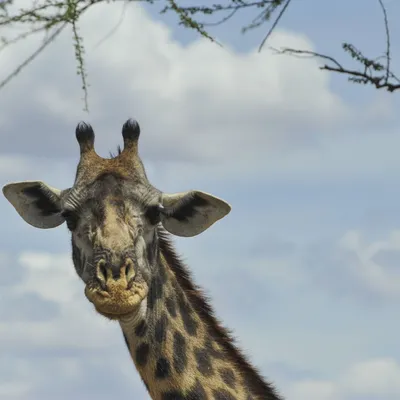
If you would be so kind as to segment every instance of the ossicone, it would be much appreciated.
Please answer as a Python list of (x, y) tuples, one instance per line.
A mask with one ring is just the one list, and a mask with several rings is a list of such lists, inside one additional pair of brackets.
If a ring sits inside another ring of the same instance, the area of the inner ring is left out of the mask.
[(94, 149), (94, 144), (95, 136), (92, 126), (84, 122), (81, 122), (77, 125), (76, 130), (76, 137), (80, 147), (81, 153), (83, 153)]
[(124, 141), (124, 149), (135, 147), (136, 147), (138, 139), (140, 135), (140, 127), (138, 123), (135, 119), (131, 118), (130, 117), (124, 124), (122, 128), (122, 133)]

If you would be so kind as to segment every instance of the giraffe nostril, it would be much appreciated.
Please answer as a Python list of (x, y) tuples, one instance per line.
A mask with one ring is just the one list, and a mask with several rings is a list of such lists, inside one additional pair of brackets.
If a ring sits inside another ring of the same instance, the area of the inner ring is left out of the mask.
[(129, 258), (128, 258), (125, 263), (125, 274), (128, 285), (127, 289), (130, 289), (135, 279), (136, 274), (134, 268), (133, 261)]
[(106, 286), (107, 276), (106, 261), (103, 259), (99, 261), (96, 266), (96, 277), (101, 286), (103, 290), (106, 290), (107, 288)]

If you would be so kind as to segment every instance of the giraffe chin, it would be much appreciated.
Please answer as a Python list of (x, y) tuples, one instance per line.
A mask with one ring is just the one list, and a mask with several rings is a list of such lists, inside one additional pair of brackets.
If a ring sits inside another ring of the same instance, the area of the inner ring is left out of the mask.
[(100, 286), (87, 285), (85, 289), (85, 294), (88, 299), (94, 306), (98, 313), (112, 320), (117, 320), (130, 314), (137, 312), (141, 303), (147, 295), (148, 291), (148, 285), (144, 282), (140, 282), (134, 283), (130, 289), (126, 289), (126, 285), (114, 281), (114, 282), (107, 283), (107, 291), (103, 290)]

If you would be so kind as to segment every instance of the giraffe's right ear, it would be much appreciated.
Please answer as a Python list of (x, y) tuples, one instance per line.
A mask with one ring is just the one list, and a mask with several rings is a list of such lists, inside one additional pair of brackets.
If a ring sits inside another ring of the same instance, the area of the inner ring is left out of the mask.
[(53, 188), (40, 181), (26, 181), (24, 182), (11, 183), (3, 186), (3, 194), (16, 210), (23, 219), (29, 224), (37, 228), (45, 229), (57, 227), (63, 223), (65, 219), (61, 216), (60, 195), (61, 191)]

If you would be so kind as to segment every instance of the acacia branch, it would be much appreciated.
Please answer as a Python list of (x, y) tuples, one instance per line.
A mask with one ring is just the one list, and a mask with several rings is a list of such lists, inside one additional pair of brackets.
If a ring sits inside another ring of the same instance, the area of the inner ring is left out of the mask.
[[(348, 76), (349, 81), (357, 83), (367, 84), (371, 84), (378, 89), (385, 89), (390, 92), (393, 92), (400, 89), (400, 80), (390, 71), (386, 70), (384, 75), (373, 75), (374, 71), (380, 70), (381, 64), (371, 60), (365, 59), (364, 67), (364, 71), (360, 71), (343, 67), (335, 58), (314, 51), (285, 48), (277, 49), (271, 48), (278, 54), (287, 54), (299, 57), (309, 57), (322, 59), (331, 62), (318, 67), (323, 70), (334, 72), (346, 75)], [(394, 83), (393, 81), (397, 81), (399, 83)]]
[(217, 21), (211, 22), (201, 22), (199, 23), (203, 26), (217, 26), (222, 24), (226, 22), (232, 18), (239, 10), (237, 9), (233, 9), (228, 15)]
[(360, 71), (355, 69), (346, 68), (334, 58), (321, 53), (305, 50), (291, 49), (293, 48), (272, 49), (279, 54), (288, 54), (300, 57), (315, 57), (329, 62), (320, 67), (320, 69), (347, 75), (349, 81), (361, 84), (370, 84), (374, 86), (378, 89), (385, 89), (390, 92), (393, 92), (400, 89), (400, 80), (391, 70), (391, 49), (390, 32), (387, 12), (382, 0), (378, 0), (383, 16), (386, 40), (386, 48), (385, 52), (386, 66), (378, 61), (381, 57), (373, 59), (365, 56), (362, 52), (353, 45), (348, 43), (342, 43), (343, 50), (350, 55), (353, 60), (360, 64), (364, 68)]
[[(0, 37), (0, 51), (39, 32), (44, 32), (45, 36), (41, 46), (4, 79), (0, 83), (0, 89), (13, 79), (24, 68), (31, 62), (56, 38), (66, 25), (71, 26), (76, 58), (84, 96), (85, 110), (88, 106), (87, 79), (85, 69), (83, 40), (78, 33), (78, 22), (83, 13), (96, 4), (107, 2), (111, 4), (121, 0), (34, 0), (27, 6), (20, 9), (10, 7), (15, 0), (0, 0), (0, 27), (14, 27), (24, 25), (24, 33), (11, 37)], [(212, 26), (223, 24), (242, 11), (257, 11), (250, 19), (250, 23), (242, 27), (242, 32), (257, 28), (272, 20), (271, 26), (261, 42), (259, 48), (259, 52), (263, 49), (267, 41), (280, 22), (292, 0), (215, 0), (211, 2), (198, 1), (199, 5), (184, 6), (185, 0), (122, 0), (126, 3), (134, 3), (161, 4), (165, 5), (160, 12), (172, 11), (178, 16), (180, 24), (188, 28), (193, 29), (202, 36), (218, 44), (206, 28)], [(300, 57), (316, 57), (325, 62), (320, 69), (347, 75), (348, 79), (353, 83), (372, 84), (378, 89), (385, 89), (390, 92), (400, 89), (400, 80), (391, 70), (391, 41), (388, 16), (383, 0), (378, 0), (383, 17), (386, 41), (384, 54), (372, 59), (367, 57), (353, 45), (346, 43), (342, 45), (343, 49), (356, 63), (360, 64), (360, 69), (345, 67), (334, 58), (324, 54), (310, 51), (286, 48), (274, 51), (280, 54), (287, 54)], [(100, 42), (101, 43), (114, 33), (122, 21), (125, 10), (125, 6), (121, 18), (115, 27)], [(213, 21), (207, 20), (215, 15), (220, 18)], [(200, 15), (205, 21), (197, 20)]]
[(37, 49), (28, 57), (16, 68), (4, 79), (0, 83), (0, 89), (4, 87), (8, 82), (16, 76), (29, 64), (51, 43), (52, 43), (61, 32), (66, 27), (67, 23), (64, 23), (57, 29), (43, 42), (41, 46)]
[[(84, 110), (88, 110), (88, 87), (84, 61), (84, 55), (83, 38), (79, 37), (77, 24), (80, 16), (92, 6), (110, 0), (35, 0), (25, 8), (12, 10), (8, 8), (14, 0), (0, 0), (0, 26), (11, 27), (22, 25), (29, 27), (24, 33), (12, 38), (0, 37), (0, 51), (9, 46), (39, 32), (45, 33), (42, 45), (32, 54), (28, 57), (0, 82), (0, 90), (15, 77), (43, 51), (59, 34), (67, 25), (71, 26), (77, 63), (77, 71), (81, 78), (82, 88), (84, 92)], [(269, 20), (272, 14), (283, 5), (284, 5), (267, 36), (274, 30), (291, 0), (260, 0), (256, 1), (238, 0), (227, 0), (223, 3), (206, 5), (196, 5), (188, 7), (180, 4), (181, 0), (162, 0), (166, 5), (160, 12), (173, 11), (178, 16), (181, 24), (196, 31), (206, 38), (220, 45), (207, 31), (204, 27), (225, 23), (239, 11), (247, 9), (253, 9), (262, 10), (252, 23), (242, 29), (243, 32), (258, 27), (263, 23)], [(199, 22), (196, 18), (198, 14), (208, 17), (213, 14), (228, 14), (214, 22)], [(157, 0), (124, 0), (125, 4), (144, 2), (152, 5)], [(107, 39), (120, 25), (121, 19), (116, 27), (99, 42)], [(54, 29), (54, 33), (49, 35)]]
[(258, 50), (260, 52), (264, 46), (267, 40), (275, 29), (288, 7), (291, 2), (291, 0), (287, 0), (282, 9), (275, 20), (272, 26), (269, 30), (264, 38), (261, 43)]
[(383, 13), (385, 30), (386, 36), (386, 82), (388, 82), (390, 74), (390, 61), (391, 57), (390, 52), (390, 33), (387, 15), (387, 12), (382, 0), (378, 0)]

